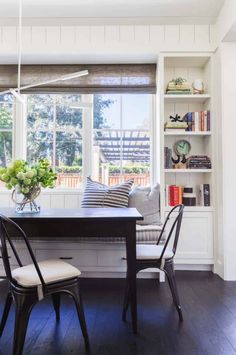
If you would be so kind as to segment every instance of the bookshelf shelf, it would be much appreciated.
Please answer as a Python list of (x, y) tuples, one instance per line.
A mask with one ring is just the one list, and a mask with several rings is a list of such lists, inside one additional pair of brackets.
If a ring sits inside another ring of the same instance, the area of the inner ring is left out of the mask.
[[(212, 206), (208, 207), (204, 206), (200, 206), (196, 205), (198, 206), (185, 206), (185, 212), (213, 212), (214, 210), (214, 208)], [(168, 212), (174, 207), (171, 206), (165, 206), (165, 211)]]
[(167, 173), (211, 173), (212, 171), (212, 169), (164, 169), (164, 172)]
[(164, 135), (167, 136), (211, 136), (211, 131), (206, 131), (192, 132), (188, 131), (180, 132), (171, 132), (167, 131), (169, 132), (164, 131)]
[(179, 102), (182, 103), (189, 103), (191, 102), (204, 103), (211, 98), (211, 95), (207, 94), (185, 95), (177, 95), (165, 94), (164, 97), (165, 101), (175, 103)]

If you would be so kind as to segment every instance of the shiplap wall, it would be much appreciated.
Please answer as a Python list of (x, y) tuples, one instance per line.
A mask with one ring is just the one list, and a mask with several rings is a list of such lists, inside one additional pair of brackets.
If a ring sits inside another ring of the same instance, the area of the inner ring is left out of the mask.
[[(187, 51), (210, 51), (215, 50), (217, 42), (216, 29), (215, 25), (104, 25), (88, 26), (23, 26), (22, 43), (23, 53), (40, 53), (40, 57), (38, 61), (46, 59), (46, 55), (52, 53), (61, 53), (65, 55), (67, 53), (94, 53), (121, 53), (125, 50), (129, 52), (142, 53), (156, 53), (159, 51), (176, 51), (180, 50)], [(0, 54), (13, 53), (17, 52), (17, 27), (11, 26), (2, 26), (0, 29)], [(69, 62), (71, 58), (67, 58)]]
[[(75, 208), (80, 207), (80, 204), (82, 196), (82, 191), (80, 190), (60, 190), (54, 189), (54, 190), (47, 191), (49, 190), (44, 190), (41, 194), (37, 200), (38, 204), (43, 208)], [(1, 191), (0, 194), (0, 207), (14, 207), (14, 204), (11, 199), (11, 192), (7, 191)]]
[[(30, 58), (34, 58), (33, 62), (44, 63), (50, 60), (50, 55), (55, 55), (62, 59), (66, 63), (75, 62), (78, 58), (84, 63), (88, 61), (88, 53), (93, 54), (90, 61), (95, 63), (101, 61), (105, 63), (110, 54), (119, 64), (120, 57), (124, 58), (124, 54), (135, 54), (138, 61), (139, 57), (141, 62), (153, 60), (157, 60), (158, 52), (163, 51), (205, 51), (210, 52), (215, 50), (217, 46), (217, 38), (215, 25), (104, 25), (106, 26), (99, 25), (95, 26), (24, 26), (22, 36), (22, 47), (23, 59), (29, 64)], [(40, 194), (39, 202), (43, 208), (48, 208), (62, 207), (70, 208), (79, 207), (81, 199), (82, 191), (65, 191), (54, 190)], [(17, 27), (11, 26), (0, 26), (0, 59), (12, 55), (16, 63), (17, 43)], [(13, 206), (9, 192), (0, 190), (0, 207)], [(80, 56), (76, 56), (79, 52)], [(116, 53), (117, 57), (113, 57)]]

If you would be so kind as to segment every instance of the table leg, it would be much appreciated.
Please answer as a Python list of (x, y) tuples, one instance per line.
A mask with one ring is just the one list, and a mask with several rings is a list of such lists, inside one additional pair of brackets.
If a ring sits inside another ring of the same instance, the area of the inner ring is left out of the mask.
[(137, 301), (136, 278), (136, 223), (132, 221), (131, 222), (127, 222), (126, 245), (127, 261), (127, 274), (128, 280), (130, 287), (130, 299), (131, 315), (133, 332), (136, 334), (137, 332)]

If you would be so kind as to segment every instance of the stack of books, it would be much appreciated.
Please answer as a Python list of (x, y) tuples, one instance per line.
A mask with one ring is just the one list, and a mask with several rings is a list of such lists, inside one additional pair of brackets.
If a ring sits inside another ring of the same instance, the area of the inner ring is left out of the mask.
[(183, 187), (182, 186), (174, 185), (166, 185), (165, 192), (165, 202), (166, 206), (175, 206), (179, 204), (182, 204), (183, 191)]
[(173, 80), (169, 82), (166, 90), (166, 94), (176, 95), (183, 94), (192, 94), (190, 85), (187, 81), (183, 81), (182, 83), (177, 83), (175, 82), (177, 81)]
[(172, 149), (167, 147), (164, 147), (164, 168), (167, 169), (171, 169), (173, 168), (172, 159)]
[(164, 127), (165, 129), (165, 131), (173, 132), (177, 133), (186, 131), (188, 129), (188, 125), (186, 121), (180, 122), (179, 121), (175, 122), (169, 121), (170, 122), (166, 122)]
[(192, 155), (194, 156), (190, 156), (187, 160), (187, 168), (192, 169), (211, 169), (211, 161), (209, 157), (204, 155)]
[(204, 110), (206, 111), (194, 112), (189, 112), (184, 115), (183, 119), (187, 124), (187, 131), (210, 131), (211, 127), (210, 122), (210, 111), (208, 110)]

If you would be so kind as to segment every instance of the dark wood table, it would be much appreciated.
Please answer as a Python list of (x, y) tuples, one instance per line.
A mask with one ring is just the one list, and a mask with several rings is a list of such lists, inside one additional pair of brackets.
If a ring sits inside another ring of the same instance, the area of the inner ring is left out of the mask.
[(136, 221), (144, 219), (135, 208), (94, 208), (72, 209), (43, 209), (39, 214), (16, 214), (13, 208), (0, 208), (0, 213), (15, 221), (25, 232), (30, 239), (36, 239), (53, 238), (58, 239), (68, 237), (68, 238), (93, 237), (124, 237), (126, 241), (127, 269), (130, 287), (131, 305), (131, 312), (133, 332), (137, 333), (137, 307), (136, 284), (136, 270), (135, 266), (136, 260)]

